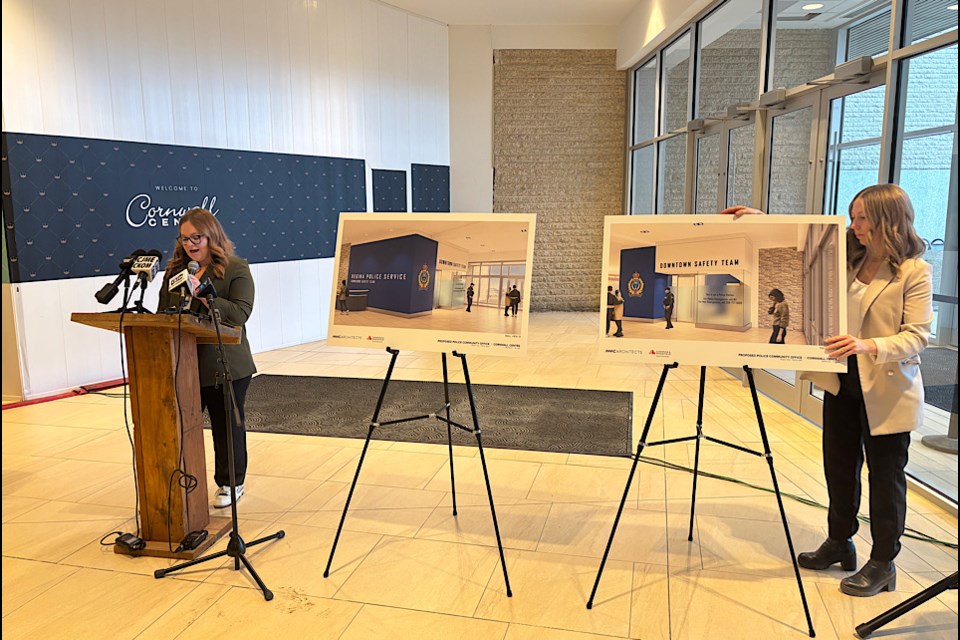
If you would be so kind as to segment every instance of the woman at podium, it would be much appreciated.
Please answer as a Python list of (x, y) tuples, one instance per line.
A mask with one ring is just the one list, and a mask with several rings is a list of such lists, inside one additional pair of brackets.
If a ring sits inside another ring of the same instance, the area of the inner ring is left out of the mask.
[[(240, 419), (232, 432), (237, 500), (243, 495), (247, 460), (244, 414), (244, 404), (247, 391), (256, 369), (245, 328), (245, 324), (253, 309), (255, 288), (253, 279), (247, 262), (234, 254), (234, 247), (216, 217), (206, 209), (194, 208), (180, 217), (179, 232), (172, 257), (166, 268), (159, 306), (161, 310), (186, 303), (192, 311), (207, 312), (206, 299), (184, 298), (168, 291), (169, 279), (185, 270), (196, 270), (189, 277), (194, 287), (199, 286), (201, 279), (211, 281), (218, 295), (216, 304), (222, 323), (241, 328), (241, 343), (223, 345)], [(216, 508), (230, 507), (231, 500), (227, 437), (228, 427), (217, 347), (212, 344), (197, 345), (197, 352), (202, 410), (207, 409), (211, 422), (215, 459), (215, 481), (219, 488), (213, 501)]]

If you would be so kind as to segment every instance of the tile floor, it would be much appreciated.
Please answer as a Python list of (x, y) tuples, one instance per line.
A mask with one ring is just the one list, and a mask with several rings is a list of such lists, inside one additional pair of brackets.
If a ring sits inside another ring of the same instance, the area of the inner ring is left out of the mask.
[[(807, 627), (775, 499), (769, 492), (708, 477), (699, 479), (692, 542), (688, 540), (691, 475), (652, 464), (640, 463), (592, 611), (585, 608), (625, 482), (631, 460), (527, 451), (486, 450), (513, 596), (507, 599), (476, 447), (456, 448), (458, 517), (452, 517), (447, 452), (444, 446), (381, 442), (372, 443), (329, 578), (322, 575), (362, 440), (250, 433), (250, 471), (240, 509), (242, 535), (248, 540), (284, 528), (286, 538), (249, 549), (248, 557), (277, 598), (265, 603), (249, 576), (218, 561), (155, 581), (152, 571), (170, 564), (168, 560), (117, 556), (98, 542), (110, 530), (132, 530), (133, 490), (121, 400), (99, 394), (3, 411), (2, 630), (5, 638), (344, 638), (493, 638), (497, 639), (678, 638), (804, 638)], [(530, 354), (524, 360), (475, 357), (469, 361), (474, 382), (628, 390), (635, 392), (634, 438), (639, 436), (660, 371), (654, 367), (602, 363), (597, 354), (595, 314), (532, 314)], [(848, 638), (858, 625), (957, 570), (957, 551), (908, 538), (899, 559), (898, 591), (866, 599), (846, 597), (837, 590), (843, 571), (801, 572), (817, 638)], [(781, 490), (823, 502), (818, 430), (765, 398), (763, 406)], [(315, 343), (257, 355), (259, 370), (275, 374), (383, 376), (387, 365), (386, 353), (332, 348)], [(752, 448), (762, 447), (747, 391), (721, 371), (710, 369), (704, 422), (705, 434)], [(698, 369), (690, 367), (672, 373), (648, 440), (691, 435), (694, 431)], [(913, 638), (957, 638), (957, 592), (952, 590), (888, 625), (883, 632)], [(771, 487), (770, 473), (764, 460), (707, 443), (701, 452), (701, 470)], [(957, 542), (957, 518), (911, 492), (907, 525), (943, 540)], [(797, 550), (815, 547), (824, 535), (825, 511), (787, 499), (784, 504)], [(439, 380), (439, 356), (403, 353), (395, 373), (398, 378)], [(691, 465), (691, 443), (646, 449), (644, 457)], [(869, 553), (869, 531), (863, 529), (857, 539), (861, 561)]]

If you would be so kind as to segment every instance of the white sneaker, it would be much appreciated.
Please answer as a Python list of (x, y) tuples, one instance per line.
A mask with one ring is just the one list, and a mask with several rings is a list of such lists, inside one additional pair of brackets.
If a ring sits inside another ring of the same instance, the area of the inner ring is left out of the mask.
[[(231, 505), (231, 492), (229, 486), (220, 486), (217, 493), (216, 493), (213, 506), (216, 508), (224, 508)], [(244, 485), (240, 484), (235, 486), (236, 497), (238, 501), (244, 492)]]

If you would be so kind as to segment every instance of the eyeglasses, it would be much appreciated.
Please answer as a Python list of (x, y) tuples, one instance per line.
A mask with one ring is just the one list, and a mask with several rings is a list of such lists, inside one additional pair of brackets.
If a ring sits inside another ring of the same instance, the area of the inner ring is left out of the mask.
[(195, 234), (188, 236), (179, 236), (178, 241), (182, 244), (191, 244), (195, 246), (199, 245), (206, 236), (203, 234)]

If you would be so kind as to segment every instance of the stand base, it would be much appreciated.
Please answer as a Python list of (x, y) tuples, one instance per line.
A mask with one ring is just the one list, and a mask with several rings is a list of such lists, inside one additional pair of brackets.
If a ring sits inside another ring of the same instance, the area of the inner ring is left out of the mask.
[(958, 455), (958, 442), (957, 438), (951, 438), (945, 435), (926, 435), (921, 438), (922, 444), (932, 449), (954, 455)]
[(194, 550), (183, 551), (178, 553), (170, 551), (169, 545), (166, 540), (160, 541), (147, 540), (145, 548), (137, 552), (131, 553), (126, 552), (115, 544), (113, 548), (115, 553), (126, 555), (171, 558), (181, 560), (194, 560), (202, 555), (215, 543), (231, 530), (231, 519), (222, 517), (211, 517), (206, 529), (208, 533), (207, 538)]

